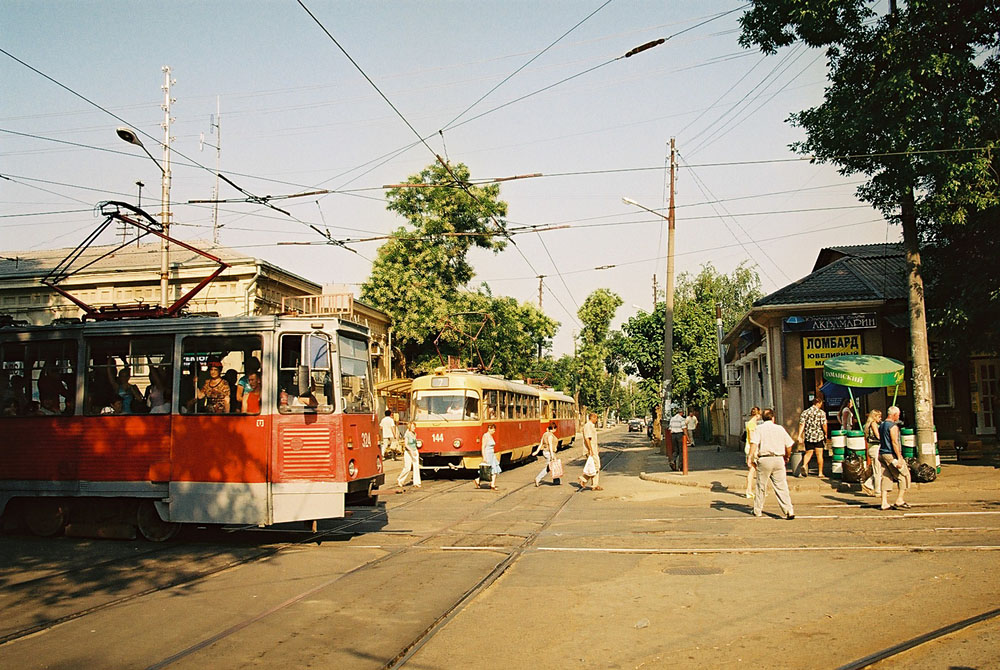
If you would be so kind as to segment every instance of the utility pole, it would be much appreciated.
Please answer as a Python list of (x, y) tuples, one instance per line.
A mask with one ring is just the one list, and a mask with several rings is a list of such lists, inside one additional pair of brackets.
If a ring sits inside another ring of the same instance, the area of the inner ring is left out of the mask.
[(662, 432), (666, 436), (670, 415), (672, 388), (673, 320), (674, 298), (674, 250), (675, 228), (675, 191), (676, 161), (675, 138), (671, 137), (670, 142), (670, 183), (668, 213), (667, 258), (666, 267), (665, 292), (665, 316), (662, 403), (661, 421), (663, 421)]
[[(672, 388), (673, 319), (674, 299), (674, 260), (676, 159), (675, 138), (670, 139), (670, 184), (668, 216), (628, 198), (623, 198), (623, 202), (640, 208), (667, 220), (668, 227), (665, 299), (664, 349), (663, 355), (660, 417), (662, 434), (667, 435), (670, 415)], [(668, 442), (666, 453), (670, 454), (672, 449)]]
[[(164, 92), (164, 102), (162, 106), (164, 113), (164, 119), (162, 126), (164, 131), (161, 194), (161, 208), (160, 217), (164, 235), (169, 236), (170, 221), (171, 217), (170, 208), (170, 184), (171, 180), (170, 159), (170, 144), (172, 140), (170, 133), (170, 127), (173, 120), (170, 114), (171, 103), (175, 101), (170, 94), (171, 85), (176, 82), (170, 79), (171, 68), (163, 65), (164, 81), (162, 88)], [(160, 305), (165, 308), (169, 305), (169, 244), (165, 238), (161, 238), (161, 261), (160, 282), (161, 294)]]
[[(539, 281), (538, 294), (538, 303), (539, 311), (542, 312), (543, 290), (543, 281), (546, 275), (538, 275), (537, 277)], [(541, 361), (543, 353), (543, 343), (541, 338), (538, 343), (538, 360)]]

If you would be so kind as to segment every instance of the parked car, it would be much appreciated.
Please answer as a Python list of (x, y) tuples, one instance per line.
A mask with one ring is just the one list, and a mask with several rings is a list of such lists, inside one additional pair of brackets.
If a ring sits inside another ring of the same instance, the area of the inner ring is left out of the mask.
[(634, 418), (629, 421), (628, 426), (628, 432), (642, 432), (644, 425), (644, 421), (639, 418)]

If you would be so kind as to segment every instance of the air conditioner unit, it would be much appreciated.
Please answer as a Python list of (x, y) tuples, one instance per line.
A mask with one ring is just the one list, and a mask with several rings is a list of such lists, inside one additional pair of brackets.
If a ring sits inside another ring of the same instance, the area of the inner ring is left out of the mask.
[(739, 367), (732, 365), (726, 365), (726, 387), (739, 387), (741, 384), (741, 370)]

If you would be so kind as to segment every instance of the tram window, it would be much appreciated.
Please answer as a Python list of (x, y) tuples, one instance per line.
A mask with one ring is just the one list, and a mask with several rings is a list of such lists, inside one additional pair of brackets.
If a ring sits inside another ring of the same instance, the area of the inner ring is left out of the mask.
[(414, 393), (413, 401), (415, 420), (434, 421), (448, 421), (479, 420), (479, 397), (472, 391), (425, 391), (419, 390)]
[(172, 372), (171, 360), (173, 345), (172, 337), (120, 337), (94, 338), (88, 342), (87, 373), (85, 391), (85, 413), (91, 415), (114, 415), (160, 413), (170, 413)]
[[(280, 339), (278, 382), (278, 409), (282, 414), (301, 413), (331, 413), (333, 409), (333, 380), (331, 366), (331, 349), (329, 339), (324, 335), (283, 334)], [(309, 383), (309, 390), (302, 396), (299, 392), (298, 376), (300, 365), (309, 364), (311, 376)]]
[(372, 398), (369, 375), (369, 352), (367, 342), (355, 338), (338, 335), (338, 348), (341, 377), (341, 392), (344, 399), (344, 411), (348, 413), (372, 413)]
[(71, 340), (54, 340), (52, 341), (18, 342), (6, 342), (0, 350), (0, 416), (8, 417), (21, 416), (55, 416), (70, 415), (74, 414), (77, 383), (75, 370), (77, 351), (76, 342)]
[(493, 390), (485, 390), (483, 393), (483, 404), (482, 411), (484, 419), (489, 420), (495, 420), (497, 417), (497, 391)]
[(260, 410), (260, 397), (264, 372), (261, 365), (262, 348), (261, 337), (254, 335), (241, 336), (198, 336), (186, 337), (183, 342), (180, 387), (180, 412), (187, 414), (258, 414)]

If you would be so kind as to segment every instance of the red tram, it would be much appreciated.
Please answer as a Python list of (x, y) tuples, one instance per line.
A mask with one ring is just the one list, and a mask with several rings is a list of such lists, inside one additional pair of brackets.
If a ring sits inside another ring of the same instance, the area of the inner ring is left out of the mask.
[(503, 465), (529, 458), (550, 420), (556, 420), (559, 427), (557, 433), (561, 446), (571, 443), (575, 436), (575, 405), (570, 397), (523, 383), (468, 371), (440, 369), (433, 374), (417, 378), (411, 384), (411, 416), (416, 425), (423, 469), (477, 469), (481, 461), (481, 438), (491, 423), (497, 426), (495, 452)]
[(6, 522), (21, 522), (40, 536), (66, 532), (124, 537), (137, 532), (151, 540), (168, 540), (183, 523), (265, 525), (343, 517), (347, 503), (373, 501), (372, 493), (384, 481), (373, 410), (368, 331), (365, 327), (338, 319), (263, 316), (223, 318), (197, 317), (0, 328), (0, 512)]

